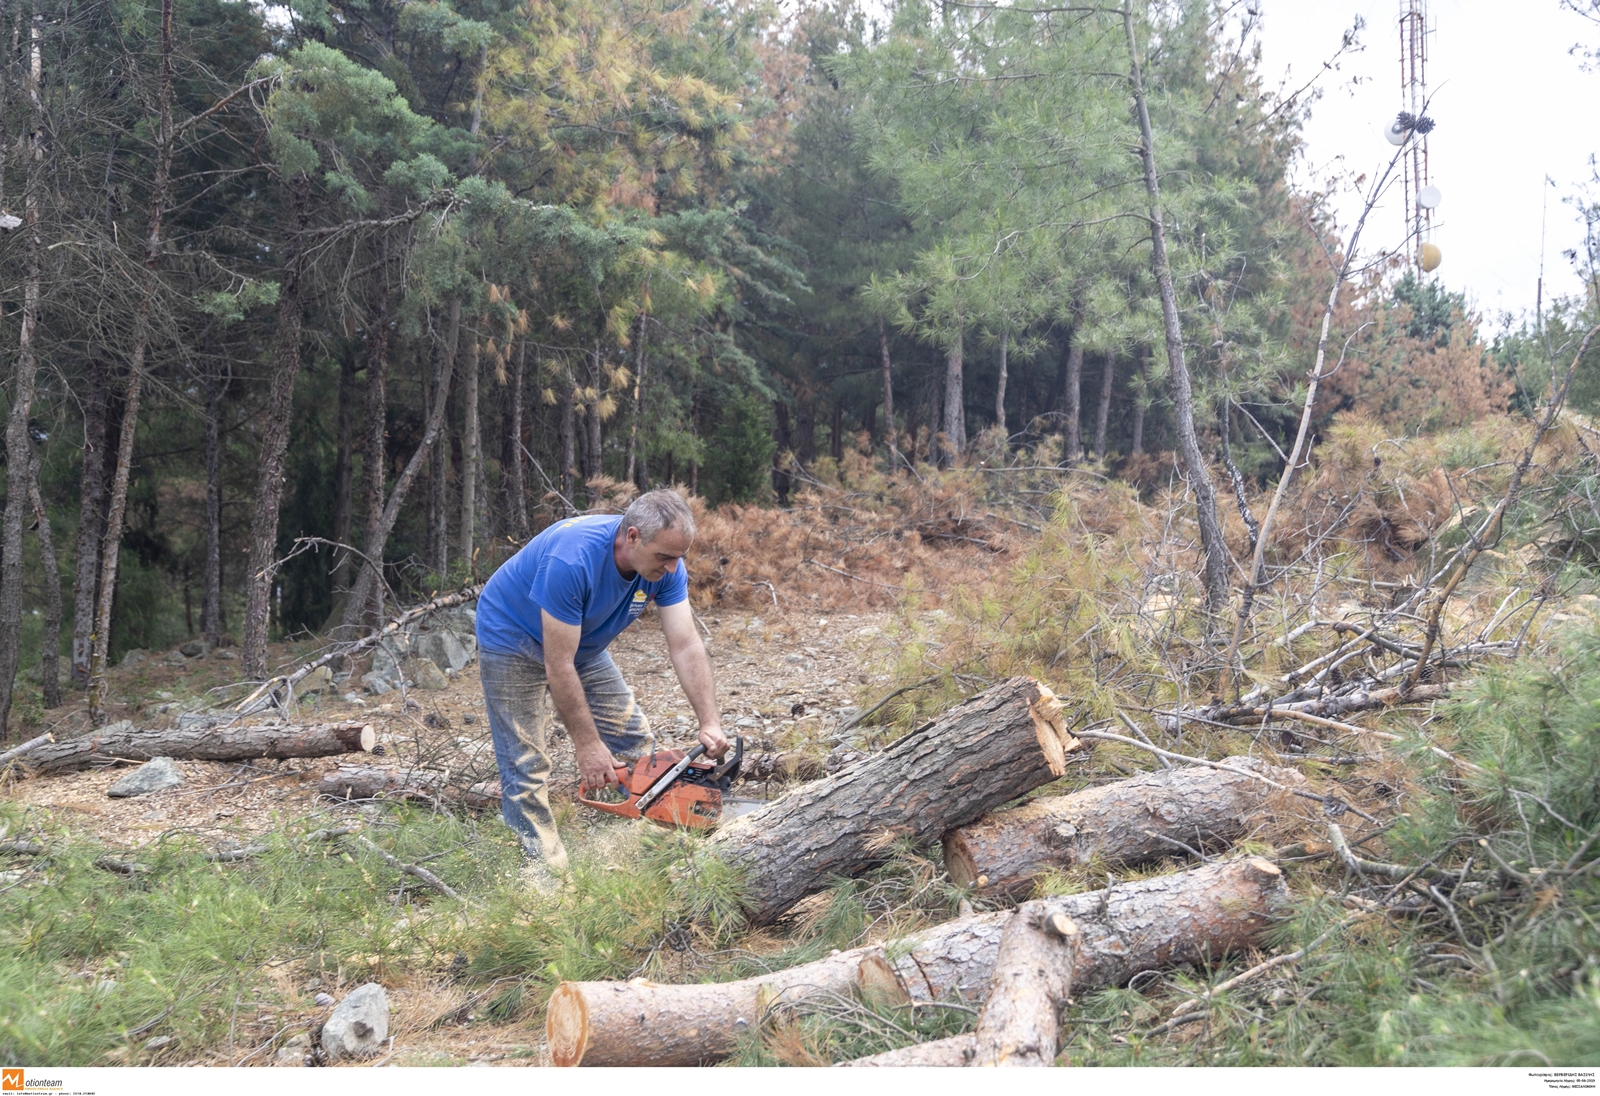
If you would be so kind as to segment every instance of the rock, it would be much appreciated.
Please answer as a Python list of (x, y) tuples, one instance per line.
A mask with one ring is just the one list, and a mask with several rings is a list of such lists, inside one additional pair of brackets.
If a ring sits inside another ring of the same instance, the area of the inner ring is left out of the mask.
[(430, 616), (429, 623), (434, 630), (446, 630), (454, 633), (459, 637), (475, 636), (476, 611), (474, 606), (458, 606), (438, 611)]
[(311, 1039), (307, 1033), (302, 1032), (290, 1037), (275, 1053), (276, 1064), (288, 1066), (302, 1066), (306, 1064), (305, 1059), (311, 1048)]
[(450, 631), (434, 631), (415, 637), (411, 646), (413, 657), (429, 658), (439, 668), (447, 672), (459, 671), (469, 663), (471, 656), (459, 636)]
[(320, 666), (308, 673), (296, 686), (297, 691), (302, 695), (310, 695), (319, 693), (332, 687), (333, 683), (333, 675), (327, 666)]
[(215, 652), (214, 657), (223, 660), (233, 660), (238, 657), (232, 650), (220, 649)]
[(318, 1006), (327, 1007), (335, 1004), (336, 999), (331, 995), (325, 992), (318, 992), (313, 999)]
[(184, 778), (171, 757), (156, 757), (118, 779), (108, 790), (108, 796), (115, 798), (133, 797), (179, 786), (184, 783)]
[(164, 665), (175, 666), (185, 665), (188, 660), (180, 651), (176, 649), (167, 653), (161, 660)]
[(196, 658), (201, 657), (208, 653), (211, 648), (211, 644), (203, 640), (192, 640), (181, 645), (177, 650), (187, 658)]
[(219, 724), (222, 720), (216, 715), (209, 712), (198, 712), (188, 711), (180, 713), (177, 717), (176, 724), (179, 729), (200, 726), (213, 726)]
[(99, 729), (101, 733), (109, 736), (114, 735), (120, 736), (134, 730), (134, 723), (130, 720), (120, 720), (105, 725)]
[(347, 692), (341, 695), (341, 700), (346, 703), (364, 707), (366, 702), (354, 692)]
[(148, 1051), (157, 1051), (165, 1048), (173, 1044), (177, 1041), (174, 1036), (166, 1035), (154, 1037), (146, 1041), (143, 1048)]
[(431, 691), (441, 691), (449, 688), (449, 680), (437, 664), (430, 658), (414, 656), (404, 663), (403, 668), (407, 678), (411, 680), (415, 688)]
[(362, 676), (361, 681), (366, 690), (374, 695), (382, 695), (392, 690), (389, 679), (383, 674), (375, 670)]
[(144, 649), (131, 649), (123, 655), (120, 665), (126, 668), (132, 668), (148, 661), (151, 653)]
[(403, 633), (386, 638), (373, 653), (372, 672), (379, 673), (391, 681), (398, 681), (401, 677), (399, 666), (411, 653), (412, 636)]
[(332, 1061), (372, 1055), (377, 1052), (387, 1038), (389, 1022), (389, 1004), (383, 987), (376, 983), (367, 983), (357, 988), (340, 1002), (323, 1026), (320, 1042)]

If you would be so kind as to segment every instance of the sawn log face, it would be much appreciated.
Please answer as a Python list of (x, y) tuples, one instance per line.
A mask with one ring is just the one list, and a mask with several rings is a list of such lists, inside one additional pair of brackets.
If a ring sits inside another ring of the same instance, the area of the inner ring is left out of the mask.
[[(996, 812), (970, 824), (953, 829), (944, 836), (945, 865), (954, 883), (977, 886), (980, 893), (1024, 897), (1037, 876), (1050, 869), (1067, 869), (1097, 858), (1109, 864), (1135, 863), (1181, 852), (1174, 840), (1195, 847), (1210, 840), (1234, 840), (1246, 833), (1250, 820), (1276, 789), (1242, 774), (1198, 766), (1187, 766), (1138, 776), (1064, 796), (1040, 798), (1016, 808)], [(1249, 757), (1232, 757), (1223, 762), (1235, 768), (1253, 771), (1287, 786), (1303, 783), (1303, 776), (1292, 770), (1272, 767)]]
[(46, 772), (85, 767), (99, 760), (115, 759), (142, 762), (161, 755), (179, 759), (223, 761), (317, 757), (368, 751), (377, 743), (371, 724), (349, 722), (287, 725), (245, 724), (145, 730), (134, 729), (111, 733), (95, 732), (36, 748), (27, 755), (26, 762), (35, 769)]
[(835, 776), (802, 786), (761, 809), (728, 822), (713, 835), (702, 851), (743, 869), (752, 901), (749, 916), (754, 924), (770, 923), (802, 898), (825, 887), (831, 877), (857, 875), (882, 861), (881, 838), (888, 832), (924, 843), (1062, 775), (1067, 754), (1081, 745), (1063, 729), (1060, 703), (1044, 685), (1021, 675), (977, 695), (879, 753), (856, 763)]

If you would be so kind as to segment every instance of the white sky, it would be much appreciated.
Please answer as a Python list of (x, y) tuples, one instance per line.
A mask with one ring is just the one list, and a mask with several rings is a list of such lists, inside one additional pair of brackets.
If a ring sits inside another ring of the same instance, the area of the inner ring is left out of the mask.
[[(1579, 294), (1580, 281), (1561, 251), (1582, 244), (1580, 221), (1563, 199), (1590, 177), (1589, 158), (1600, 150), (1600, 74), (1585, 73), (1568, 50), (1576, 41), (1600, 47), (1600, 29), (1549, 0), (1427, 0), (1429, 20), (1436, 30), (1429, 40), (1428, 82), (1436, 128), (1429, 136), (1430, 181), (1442, 191), (1443, 202), (1434, 212), (1434, 238), (1444, 257), (1435, 275), (1450, 290), (1462, 290), (1492, 324), (1504, 312), (1532, 312), (1540, 266), (1542, 212), (1547, 216), (1544, 247), (1544, 296)], [(1341, 58), (1340, 70), (1323, 78), (1324, 93), (1305, 130), (1309, 156), (1294, 174), (1301, 184), (1321, 183), (1337, 171), (1349, 176), (1380, 171), (1393, 151), (1382, 132), (1401, 108), (1398, 18), (1401, 0), (1255, 0), (1262, 17), (1263, 74), (1271, 83), (1286, 75), (1289, 89), (1305, 83), (1338, 48), (1342, 33), (1358, 14), (1366, 19), (1361, 52)], [(1398, 186), (1369, 220), (1361, 251), (1395, 247), (1404, 236), (1401, 190)], [(1337, 204), (1342, 225), (1353, 224), (1362, 201), (1346, 190)]]

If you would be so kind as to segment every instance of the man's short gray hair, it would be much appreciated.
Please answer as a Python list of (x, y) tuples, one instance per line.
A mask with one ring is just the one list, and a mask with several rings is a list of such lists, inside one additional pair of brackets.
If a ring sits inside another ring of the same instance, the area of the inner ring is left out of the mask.
[(691, 540), (696, 532), (696, 525), (692, 510), (684, 498), (671, 489), (657, 489), (639, 496), (627, 508), (622, 519), (622, 530), (635, 526), (640, 531), (641, 543), (649, 544), (663, 529), (681, 529)]

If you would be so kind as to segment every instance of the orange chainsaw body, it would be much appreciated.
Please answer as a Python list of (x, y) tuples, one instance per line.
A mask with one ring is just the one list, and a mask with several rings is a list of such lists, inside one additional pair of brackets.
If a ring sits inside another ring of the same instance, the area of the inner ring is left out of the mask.
[[(615, 769), (619, 785), (609, 785), (596, 794), (617, 797), (614, 801), (589, 797), (580, 789), (578, 796), (580, 802), (591, 808), (629, 818), (643, 817), (666, 827), (709, 828), (716, 824), (722, 813), (722, 794), (720, 788), (680, 781), (673, 784), (641, 814), (636, 804), (641, 796), (687, 756), (684, 750), (659, 750), (639, 759), (631, 772), (620, 766)], [(707, 763), (692, 768), (709, 769), (714, 765)]]

